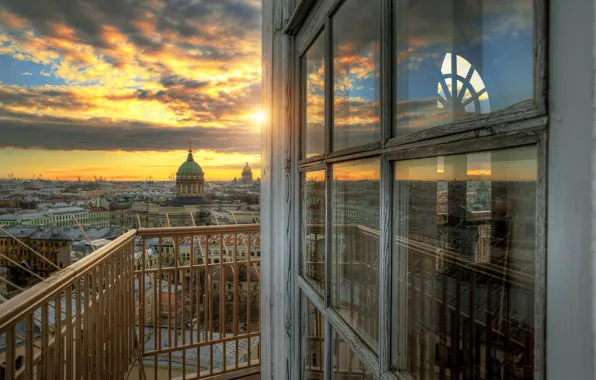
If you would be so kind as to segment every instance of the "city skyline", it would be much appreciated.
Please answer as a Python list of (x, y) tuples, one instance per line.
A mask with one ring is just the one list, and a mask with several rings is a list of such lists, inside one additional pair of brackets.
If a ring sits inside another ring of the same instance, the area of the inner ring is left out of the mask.
[(0, 179), (12, 173), (17, 177), (70, 180), (99, 177), (121, 180), (143, 180), (150, 176), (155, 180), (167, 180), (184, 158), (190, 141), (198, 161), (205, 171), (207, 180), (230, 180), (239, 176), (246, 161), (252, 166), (255, 178), (260, 176), (260, 128), (263, 117), (260, 102), (261, 1), (256, 0), (196, 1), (180, 2), (165, 0), (121, 2), (117, 1), (81, 0), (68, 5), (56, 0), (8, 0), (0, 3), (0, 63), (5, 69), (0, 74), (0, 160), (4, 164)]

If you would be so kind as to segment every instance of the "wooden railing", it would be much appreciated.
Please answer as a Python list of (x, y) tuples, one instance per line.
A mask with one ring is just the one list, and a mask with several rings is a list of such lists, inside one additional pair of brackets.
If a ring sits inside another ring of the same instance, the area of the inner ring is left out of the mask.
[[(258, 370), (260, 363), (260, 225), (223, 226), (141, 229), (129, 232), (76, 263), (0, 305), (0, 379), (76, 379), (173, 378), (196, 379), (235, 371)], [(166, 246), (172, 247), (169, 253), (163, 252)]]
[(133, 255), (135, 232), (131, 231), (85, 258), (0, 305), (0, 341), (3, 345), (1, 355), (3, 364), (0, 373), (4, 379), (22, 378), (26, 379), (123, 378), (129, 370), (137, 352), (134, 289), (134, 266)]

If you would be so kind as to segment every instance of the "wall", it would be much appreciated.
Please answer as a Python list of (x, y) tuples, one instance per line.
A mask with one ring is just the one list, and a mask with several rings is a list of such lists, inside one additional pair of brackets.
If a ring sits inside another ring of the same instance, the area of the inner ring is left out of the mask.
[(591, 157), (594, 152), (594, 70), (595, 66), (594, 49), (594, 0), (552, 0), (550, 4), (549, 101), (550, 114), (549, 139), (548, 190), (547, 279), (547, 356), (546, 363), (548, 379), (596, 379), (594, 340), (594, 278), (596, 274), (593, 269), (594, 254), (595, 198), (594, 180), (596, 176), (594, 161)]

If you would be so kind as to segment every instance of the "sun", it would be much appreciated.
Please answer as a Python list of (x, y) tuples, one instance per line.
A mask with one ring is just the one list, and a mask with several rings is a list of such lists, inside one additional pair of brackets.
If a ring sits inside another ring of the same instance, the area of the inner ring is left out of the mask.
[(266, 118), (265, 112), (259, 111), (255, 113), (250, 116), (256, 121), (260, 123), (264, 122)]

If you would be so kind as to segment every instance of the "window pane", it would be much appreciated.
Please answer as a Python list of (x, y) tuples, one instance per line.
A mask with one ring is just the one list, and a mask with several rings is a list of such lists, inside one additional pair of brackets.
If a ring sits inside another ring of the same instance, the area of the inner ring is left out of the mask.
[(324, 41), (324, 33), (321, 33), (317, 38), (306, 54), (305, 62), (306, 64), (306, 102), (306, 110), (305, 146), (305, 154), (307, 158), (325, 153), (325, 64)]
[(535, 146), (494, 151), (396, 162), (394, 191), (395, 267), (396, 271), (395, 294), (398, 307), (397, 339), (399, 348), (398, 368), (408, 372), (416, 379), (440, 379), (448, 373), (451, 378), (533, 379), (535, 341), (542, 338), (534, 336), (535, 318), (534, 312), (535, 294), (534, 290), (537, 155)]
[(325, 170), (319, 171), (307, 172), (302, 174), (302, 197), (301, 202), (302, 216), (302, 264), (300, 269), (300, 273), (317, 290), (323, 295), (325, 280), (325, 230)]
[(320, 311), (313, 305), (307, 297), (304, 297), (306, 306), (304, 316), (305, 320), (303, 325), (302, 338), (303, 352), (305, 356), (304, 361), (305, 368), (303, 370), (302, 379), (311, 380), (324, 380), (324, 357), (325, 347), (324, 336), (325, 324), (324, 317)]
[(378, 270), (379, 248), (380, 194), (379, 178), (380, 174), (380, 158), (374, 158), (335, 164), (333, 168), (332, 199), (332, 253), (333, 257), (332, 274), (332, 304), (339, 313), (370, 346), (373, 350), (377, 350), (378, 338)]
[(332, 378), (335, 380), (358, 380), (373, 379), (373, 377), (365, 367), (359, 360), (357, 355), (353, 352), (351, 348), (340, 336), (337, 332), (333, 331), (332, 336), (333, 341), (332, 346), (333, 356), (332, 360), (333, 366)]
[(354, 146), (380, 141), (380, 107), (379, 103), (380, 81), (379, 57), (380, 35), (380, 22), (378, 1), (369, 0), (364, 7), (362, 0), (347, 0), (333, 18), (333, 33), (334, 65), (333, 69), (334, 85), (334, 116), (333, 149), (335, 151)]
[(498, 1), (470, 0), (421, 0), (412, 2), (394, 1), (396, 51), (397, 130), (394, 135), (399, 136), (473, 116), (502, 110), (533, 98), (533, 15), (532, 0), (502, 0)]

